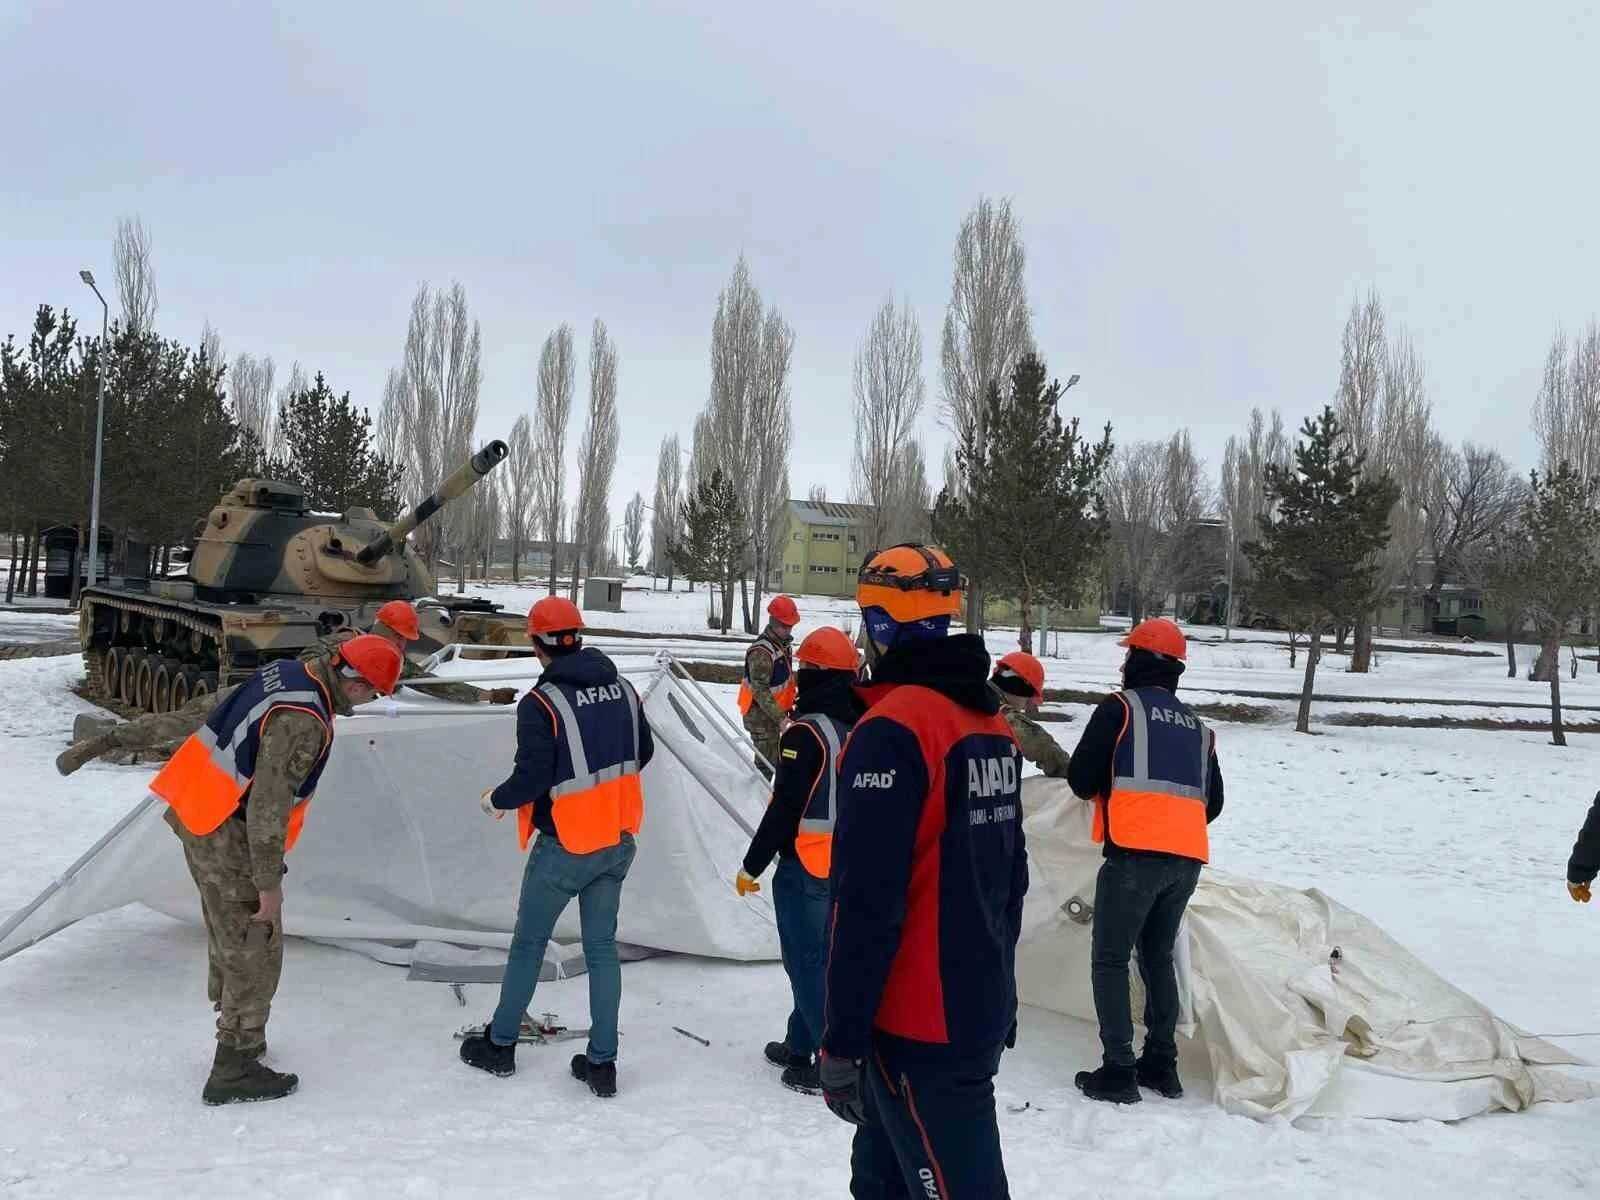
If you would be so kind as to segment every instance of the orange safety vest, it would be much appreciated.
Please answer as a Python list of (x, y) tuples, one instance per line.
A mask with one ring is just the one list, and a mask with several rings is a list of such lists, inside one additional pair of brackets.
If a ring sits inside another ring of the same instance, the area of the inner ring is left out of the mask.
[[(547, 706), (558, 742), (557, 768), (562, 777), (549, 791), (558, 842), (571, 854), (587, 854), (618, 845), (624, 832), (635, 836), (642, 826), (643, 798), (638, 758), (640, 743), (640, 704), (633, 687), (620, 677), (614, 685), (626, 703), (633, 730), (627, 759), (592, 769), (579, 719), (571, 701), (558, 684), (539, 683), (532, 693)], [(536, 831), (534, 805), (530, 803), (518, 809), (519, 847), (526, 850)]]
[(758, 648), (765, 647), (771, 655), (773, 663), (770, 691), (780, 711), (786, 713), (792, 710), (797, 694), (797, 682), (792, 669), (790, 650), (779, 643), (768, 634), (764, 633), (755, 640), (745, 657), (744, 671), (738, 695), (738, 703), (740, 714), (747, 714), (753, 706), (754, 700), (749, 673), (750, 655)]
[(848, 734), (848, 726), (826, 715), (809, 715), (793, 723), (808, 729), (818, 738), (824, 753), (824, 760), (798, 824), (795, 846), (797, 856), (809, 874), (818, 879), (828, 879), (830, 875), (833, 837), (838, 811), (838, 773), (843, 743)]
[(197, 837), (213, 833), (239, 809), (252, 783), (262, 730), (273, 712), (288, 710), (310, 712), (324, 727), (325, 735), (320, 754), (298, 790), (286, 825), (285, 851), (292, 849), (298, 839), (308, 807), (332, 746), (332, 703), (324, 686), (300, 661), (289, 659), (271, 661), (244, 682), (234, 694), (212, 711), (201, 728), (187, 738), (152, 781), (149, 791), (169, 804), (186, 830)]
[(1207, 799), (1214, 735), (1185, 704), (1163, 688), (1140, 688), (1118, 693), (1126, 713), (1113, 758), (1113, 778), (1110, 794), (1095, 805), (1092, 839), (1103, 844), (1109, 832), (1112, 843), (1125, 849), (1166, 853), (1208, 863)]

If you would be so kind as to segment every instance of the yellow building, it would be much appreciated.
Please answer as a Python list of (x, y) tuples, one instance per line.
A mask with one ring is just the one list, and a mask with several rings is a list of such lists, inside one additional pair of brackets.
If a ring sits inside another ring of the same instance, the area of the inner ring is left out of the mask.
[(840, 597), (854, 595), (857, 573), (863, 556), (872, 548), (866, 544), (873, 510), (868, 506), (798, 500), (788, 501), (788, 524), (782, 547), (781, 564), (776, 564), (768, 585), (777, 592)]

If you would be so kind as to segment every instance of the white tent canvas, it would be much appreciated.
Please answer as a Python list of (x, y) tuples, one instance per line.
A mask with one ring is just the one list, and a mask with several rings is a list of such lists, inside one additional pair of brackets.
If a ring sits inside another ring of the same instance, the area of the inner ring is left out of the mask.
[[(1261, 1119), (1330, 1116), (1454, 1120), (1487, 1110), (1599, 1095), (1596, 1086), (1552, 1068), (1581, 1061), (1516, 1029), (1443, 980), (1369, 921), (1326, 897), (1206, 870), (1190, 908), (1178, 948), (1186, 1058), (1209, 1070), (1215, 1101), (1229, 1111)], [(509, 943), (523, 864), (512, 821), (491, 821), (477, 808), (478, 793), (504, 776), (514, 752), (514, 714), (418, 699), (341, 719), (335, 750), (290, 866), (287, 932), (347, 946), (388, 962), (441, 966), (496, 970)], [(779, 955), (768, 894), (738, 898), (730, 882), (767, 798), (742, 742), (696, 687), (654, 667), (636, 675), (659, 751), (645, 773), (646, 815), (619, 920), (618, 938), (636, 954), (666, 952), (745, 961), (776, 961)], [(1089, 839), (1090, 809), (1059, 783), (1033, 777), (1023, 785), (1031, 879), (1017, 969), (1022, 1002), (1092, 1022), (1089, 963), (1097, 847)], [(38, 900), (0, 928), (0, 960), (84, 917), (136, 902), (198, 924), (198, 903), (160, 802), (144, 801)], [(575, 969), (581, 960), (571, 947), (552, 949), (546, 973)], [(557, 928), (557, 937), (576, 942), (575, 905)]]

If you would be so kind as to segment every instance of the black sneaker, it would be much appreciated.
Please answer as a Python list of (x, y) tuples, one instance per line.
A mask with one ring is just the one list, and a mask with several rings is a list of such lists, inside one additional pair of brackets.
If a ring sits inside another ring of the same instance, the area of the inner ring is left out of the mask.
[(764, 1054), (766, 1061), (775, 1067), (785, 1068), (790, 1066), (794, 1058), (785, 1042), (778, 1041), (766, 1043)]
[(809, 1095), (820, 1095), (822, 1091), (818, 1064), (814, 1061), (805, 1061), (804, 1063), (787, 1066), (782, 1073), (781, 1082), (789, 1089)]
[(501, 1046), (493, 1042), (486, 1031), (480, 1034), (474, 1034), (463, 1039), (460, 1051), (461, 1060), (468, 1065), (499, 1077), (510, 1077), (515, 1071), (515, 1046)]
[(1130, 1104), (1140, 1102), (1142, 1098), (1138, 1087), (1135, 1068), (1104, 1065), (1094, 1071), (1079, 1072), (1075, 1078), (1075, 1085), (1090, 1099), (1122, 1104)]
[(615, 1062), (601, 1063), (593, 1063), (588, 1060), (586, 1054), (581, 1053), (574, 1056), (571, 1063), (571, 1073), (576, 1080), (587, 1083), (592, 1093), (600, 1098), (611, 1098), (617, 1094)]
[(1166, 1061), (1154, 1060), (1141, 1056), (1136, 1065), (1136, 1079), (1138, 1086), (1152, 1090), (1169, 1099), (1180, 1099), (1183, 1095), (1183, 1088), (1178, 1073), (1175, 1061)]

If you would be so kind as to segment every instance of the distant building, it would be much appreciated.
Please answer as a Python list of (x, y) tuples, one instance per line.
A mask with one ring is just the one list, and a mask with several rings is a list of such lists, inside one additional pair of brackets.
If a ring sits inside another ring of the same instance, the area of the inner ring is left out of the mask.
[(773, 590), (787, 593), (839, 597), (854, 595), (856, 578), (863, 556), (874, 547), (867, 545), (874, 510), (871, 506), (791, 499), (788, 505), (788, 522), (779, 561), (774, 561), (768, 584)]

